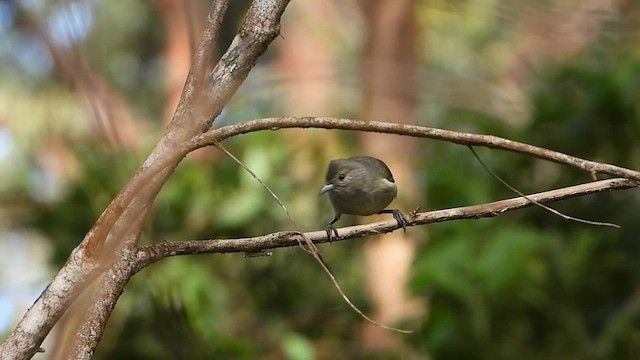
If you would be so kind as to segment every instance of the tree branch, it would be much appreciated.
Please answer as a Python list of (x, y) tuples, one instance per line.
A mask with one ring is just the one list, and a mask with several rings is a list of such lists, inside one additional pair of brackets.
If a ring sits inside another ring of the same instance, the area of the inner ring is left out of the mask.
[[(175, 241), (158, 243), (139, 248), (135, 261), (137, 261), (135, 268), (139, 270), (158, 261), (171, 256), (212, 253), (228, 253), (237, 252), (254, 253), (275, 248), (297, 246), (303, 241), (303, 237), (296, 231), (283, 231), (256, 237), (235, 239)], [(408, 226), (414, 226), (455, 220), (494, 217), (506, 212), (531, 206), (535, 204), (522, 197), (508, 199), (484, 204), (419, 213), (412, 217), (408, 217)], [(603, 180), (527, 195), (528, 198), (540, 203), (544, 203), (611, 190), (622, 190), (640, 186), (637, 182), (627, 179), (616, 178)], [(340, 237), (332, 241), (340, 241), (391, 232), (400, 228), (395, 220), (388, 220), (367, 224), (348, 227), (338, 229)], [(329, 242), (325, 230), (304, 233), (315, 244)]]
[(207, 26), (203, 34), (201, 41), (196, 50), (191, 68), (185, 83), (185, 88), (200, 89), (206, 76), (207, 64), (211, 61), (211, 57), (215, 48), (218, 35), (222, 22), (228, 6), (229, 0), (214, 0), (209, 13), (207, 21)]
[(79, 360), (91, 360), (103, 334), (111, 314), (127, 283), (136, 272), (134, 268), (136, 262), (130, 259), (132, 251), (126, 248), (122, 250), (118, 261), (111, 266), (101, 277), (89, 311), (85, 319), (76, 333), (73, 344), (63, 350), (68, 356), (60, 358), (65, 358)]
[(229, 0), (213, 1), (207, 18), (207, 24), (195, 53), (178, 106), (175, 112), (169, 127), (173, 129), (180, 127), (185, 120), (192, 120), (188, 113), (194, 111), (193, 107), (201, 106), (206, 108), (206, 104), (202, 102), (203, 88), (203, 82), (206, 76), (207, 66), (211, 59), (223, 19), (227, 9)]
[[(274, 38), (279, 34), (280, 18), (289, 0), (254, 0), (251, 5), (236, 37), (214, 69), (212, 77), (213, 81), (208, 88), (202, 82), (206, 68), (229, 0), (213, 3), (208, 18), (207, 26), (195, 56), (179, 106), (163, 140), (168, 140), (171, 155), (180, 155), (179, 161), (160, 171), (169, 171), (160, 181), (153, 179), (154, 186), (147, 186), (138, 190), (142, 193), (151, 192), (150, 196), (143, 197), (148, 203), (139, 202), (134, 198), (132, 202), (138, 205), (132, 208), (140, 212), (134, 216), (122, 216), (124, 225), (128, 231), (113, 237), (121, 239), (128, 239), (130, 247), (122, 250), (128, 253), (134, 252), (143, 222), (138, 223), (132, 228), (126, 220), (145, 218), (151, 203), (168, 177), (184, 154), (176, 144), (176, 140), (186, 140), (184, 136), (191, 138), (204, 132), (211, 127), (212, 122), (242, 83), (252, 68)], [(79, 332), (88, 334), (76, 338), (73, 347), (71, 357), (75, 359), (90, 359), (101, 338), (113, 308), (133, 272), (128, 261), (120, 260), (103, 276), (94, 300)], [(127, 236), (135, 231), (135, 237)], [(174, 131), (177, 136), (169, 137)]]
[(622, 177), (640, 182), (640, 172), (618, 166), (591, 161), (543, 148), (495, 136), (474, 134), (421, 126), (397, 124), (393, 123), (324, 117), (282, 117), (253, 120), (210, 130), (204, 134), (197, 137), (184, 145), (186, 151), (214, 144), (232, 136), (263, 130), (276, 130), (286, 128), (316, 128), (350, 130), (384, 133), (442, 140), (458, 144), (470, 146), (480, 146), (499, 149), (518, 153), (527, 154), (542, 159), (571, 166), (585, 171), (593, 175), (600, 173), (615, 176)]
[(130, 257), (136, 253), (137, 242), (151, 206), (146, 206), (137, 217), (130, 217), (131, 221), (127, 226), (131, 229), (135, 229), (135, 233), (127, 232), (129, 237), (123, 240), (126, 245), (118, 249), (112, 256), (114, 262), (100, 278), (97, 287), (84, 316), (72, 333), (78, 334), (72, 344), (67, 344), (62, 349), (58, 349), (62, 359), (88, 360), (92, 358), (95, 350), (99, 343), (106, 327), (107, 322), (117, 302), (130, 278), (135, 274), (134, 266), (136, 261), (131, 261)]
[(210, 88), (206, 91), (210, 102), (214, 106), (210, 107), (208, 117), (199, 119), (200, 129), (204, 132), (210, 128), (213, 121), (221, 112), (223, 107), (247, 77), (249, 73), (268, 46), (280, 33), (280, 19), (290, 0), (255, 0), (251, 5), (238, 33), (227, 50), (213, 70), (210, 76)]

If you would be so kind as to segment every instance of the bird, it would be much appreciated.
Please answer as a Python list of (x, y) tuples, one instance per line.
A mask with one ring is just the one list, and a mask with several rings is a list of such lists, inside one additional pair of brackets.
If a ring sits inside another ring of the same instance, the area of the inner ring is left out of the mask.
[(340, 237), (334, 225), (343, 214), (363, 216), (386, 213), (391, 213), (400, 226), (406, 231), (407, 220), (402, 212), (398, 209), (385, 209), (397, 195), (397, 187), (392, 174), (387, 165), (382, 160), (368, 156), (355, 156), (349, 158), (331, 160), (328, 166), (325, 178), (325, 184), (320, 190), (320, 195), (327, 193), (334, 211), (333, 219), (326, 225), (325, 230), (330, 241), (334, 233), (336, 238)]

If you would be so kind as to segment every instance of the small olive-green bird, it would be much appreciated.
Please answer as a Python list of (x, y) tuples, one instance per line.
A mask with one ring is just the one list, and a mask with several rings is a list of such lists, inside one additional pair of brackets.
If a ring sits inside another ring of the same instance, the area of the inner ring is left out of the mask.
[(334, 233), (338, 239), (338, 233), (334, 225), (340, 218), (342, 214), (365, 216), (384, 213), (392, 213), (394, 218), (405, 231), (408, 222), (400, 210), (396, 209), (385, 209), (397, 195), (397, 188), (392, 173), (384, 162), (376, 158), (365, 156), (357, 156), (352, 158), (332, 160), (328, 167), (325, 180), (326, 184), (320, 189), (320, 194), (327, 193), (334, 210), (334, 217), (325, 228), (329, 241)]

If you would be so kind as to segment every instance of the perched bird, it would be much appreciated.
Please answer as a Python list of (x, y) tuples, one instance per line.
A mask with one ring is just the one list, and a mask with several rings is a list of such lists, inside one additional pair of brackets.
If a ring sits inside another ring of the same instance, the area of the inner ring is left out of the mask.
[(357, 156), (352, 158), (332, 160), (328, 167), (325, 180), (325, 185), (320, 189), (320, 194), (327, 193), (334, 210), (334, 217), (325, 228), (329, 241), (334, 233), (338, 238), (338, 233), (334, 225), (340, 218), (342, 214), (366, 216), (374, 214), (391, 213), (398, 223), (406, 232), (406, 226), (408, 222), (402, 213), (397, 209), (385, 209), (397, 195), (397, 188), (392, 173), (384, 162), (376, 158), (365, 156)]

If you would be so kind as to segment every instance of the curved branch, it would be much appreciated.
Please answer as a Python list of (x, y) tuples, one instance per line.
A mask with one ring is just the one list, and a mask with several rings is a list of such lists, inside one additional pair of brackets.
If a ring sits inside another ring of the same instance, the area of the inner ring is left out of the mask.
[(528, 155), (581, 169), (594, 175), (599, 173), (622, 177), (640, 182), (640, 172), (618, 166), (591, 161), (543, 148), (491, 135), (481, 135), (421, 126), (409, 125), (372, 121), (368, 121), (323, 117), (282, 117), (260, 119), (222, 127), (208, 131), (185, 145), (187, 151), (214, 144), (232, 136), (263, 130), (276, 130), (286, 128), (316, 128), (367, 131), (441, 140), (468, 146), (480, 146), (499, 149)]
[[(303, 241), (303, 237), (297, 232), (291, 231), (285, 231), (249, 238), (214, 240), (197, 240), (164, 242), (140, 247), (134, 261), (138, 263), (135, 267), (138, 271), (151, 264), (170, 256), (211, 253), (228, 253), (235, 252), (256, 253), (275, 248), (297, 246)], [(505, 212), (516, 210), (534, 205), (532, 202), (522, 197), (518, 197), (484, 204), (419, 213), (409, 219), (407, 226), (414, 226), (447, 221), (465, 219), (474, 219), (497, 216)], [(622, 190), (640, 186), (637, 182), (627, 179), (616, 178), (587, 183), (539, 193), (526, 196), (539, 203), (544, 203), (611, 190)], [(362, 225), (348, 227), (339, 229), (340, 237), (332, 241), (339, 241), (390, 232), (400, 228), (395, 220), (388, 220)], [(328, 242), (326, 232), (324, 230), (304, 233), (314, 243), (321, 243)]]

